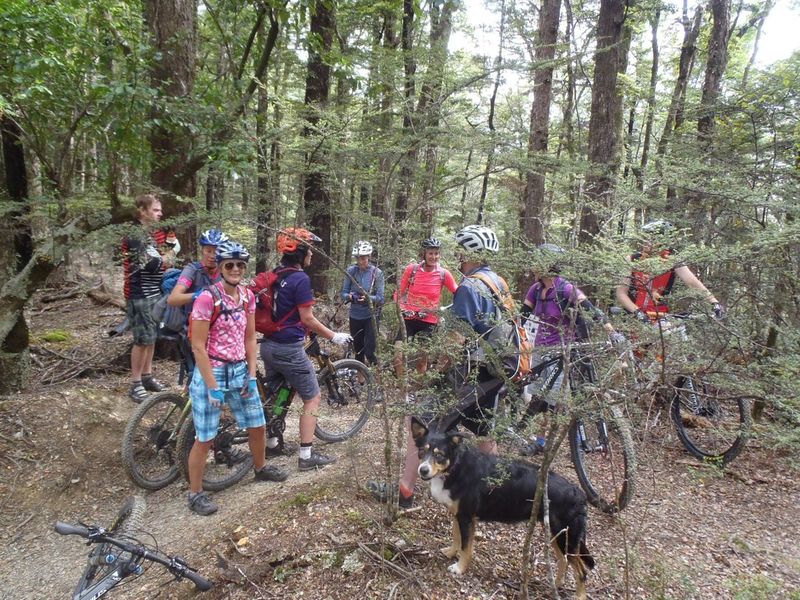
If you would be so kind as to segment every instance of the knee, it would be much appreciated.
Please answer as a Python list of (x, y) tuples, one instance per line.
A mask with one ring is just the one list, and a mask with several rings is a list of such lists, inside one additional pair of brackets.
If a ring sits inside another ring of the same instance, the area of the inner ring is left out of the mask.
[(304, 407), (303, 414), (310, 414), (315, 413), (319, 406), (320, 405), (321, 395), (318, 395), (311, 399), (306, 401), (305, 399), (303, 402)]

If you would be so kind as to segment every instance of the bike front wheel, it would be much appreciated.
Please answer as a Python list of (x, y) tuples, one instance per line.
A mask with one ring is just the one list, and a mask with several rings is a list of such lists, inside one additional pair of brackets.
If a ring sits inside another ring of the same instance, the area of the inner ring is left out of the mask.
[(677, 382), (671, 408), (671, 414), (679, 439), (690, 454), (702, 461), (706, 461), (725, 466), (737, 457), (745, 447), (751, 426), (750, 403), (748, 398), (728, 395), (722, 390), (704, 381), (689, 377), (684, 377)]
[[(107, 543), (93, 544), (92, 550), (89, 555), (88, 564), (83, 572), (73, 595), (77, 597), (80, 593), (105, 577), (111, 571), (115, 570), (118, 566), (120, 551), (117, 547)], [(141, 529), (146, 508), (146, 504), (144, 498), (137, 496), (131, 496), (126, 501), (107, 529), (107, 533), (117, 538), (132, 538), (135, 532)], [(105, 564), (105, 557), (113, 554), (118, 557), (109, 564)]]
[(569, 433), (571, 457), (581, 486), (586, 493), (588, 502), (603, 512), (609, 514), (614, 514), (624, 509), (633, 497), (636, 465), (634, 445), (628, 425), (619, 408), (613, 405), (603, 405), (585, 413), (582, 418), (574, 418), (571, 423)]
[[(212, 443), (210, 451), (206, 453), (203, 481), (203, 489), (210, 491), (220, 491), (241, 481), (253, 467), (253, 457), (249, 450), (247, 431), (240, 429), (234, 417), (226, 411), (222, 411), (217, 434)], [(189, 482), (189, 456), (195, 441), (196, 434), (193, 418), (185, 421), (178, 435), (177, 448), (180, 471)]]
[(124, 466), (131, 480), (140, 487), (150, 490), (158, 490), (175, 481), (180, 476), (176, 452), (176, 443), (181, 422), (185, 414), (184, 408), (187, 400), (184, 396), (171, 392), (162, 392), (153, 395), (137, 408), (127, 423), (122, 442), (122, 457)]
[(355, 359), (342, 359), (332, 363), (332, 369), (324, 369), (319, 375), (321, 399), (315, 433), (316, 437), (327, 442), (339, 442), (350, 438), (359, 432), (367, 421), (375, 403), (375, 387), (372, 374), (367, 366)]

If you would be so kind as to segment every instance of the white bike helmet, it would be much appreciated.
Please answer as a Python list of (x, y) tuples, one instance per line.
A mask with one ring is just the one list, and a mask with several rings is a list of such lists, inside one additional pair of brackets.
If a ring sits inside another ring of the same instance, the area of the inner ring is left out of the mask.
[(641, 229), (644, 234), (653, 235), (667, 235), (671, 233), (674, 228), (673, 224), (671, 222), (664, 220), (655, 220), (643, 225)]
[(461, 230), (454, 236), (457, 243), (466, 249), (472, 251), (487, 251), (493, 253), (499, 252), (499, 242), (496, 235), (492, 229), (481, 225), (470, 225)]
[(359, 241), (352, 247), (352, 256), (356, 257), (361, 256), (367, 256), (373, 254), (373, 246), (367, 241)]

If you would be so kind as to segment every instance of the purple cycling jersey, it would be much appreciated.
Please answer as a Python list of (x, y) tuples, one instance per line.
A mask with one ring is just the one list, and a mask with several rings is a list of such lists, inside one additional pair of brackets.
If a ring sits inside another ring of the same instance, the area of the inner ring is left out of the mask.
[(562, 297), (569, 298), (569, 304), (574, 306), (580, 290), (571, 283), (560, 277), (556, 277), (552, 286), (545, 291), (544, 298), (542, 296), (543, 285), (539, 282), (534, 283), (529, 289), (526, 296), (526, 302), (533, 306), (532, 314), (540, 321), (534, 344), (536, 346), (548, 346), (557, 345), (574, 339), (575, 333), (571, 325), (570, 314), (562, 314), (557, 289), (561, 290)]

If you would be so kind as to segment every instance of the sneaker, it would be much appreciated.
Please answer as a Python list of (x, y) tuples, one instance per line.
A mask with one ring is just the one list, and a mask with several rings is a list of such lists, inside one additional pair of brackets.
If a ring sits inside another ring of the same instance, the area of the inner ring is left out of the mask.
[(414, 495), (406, 497), (399, 493), (397, 484), (393, 484), (390, 489), (386, 482), (382, 482), (370, 480), (365, 485), (366, 490), (377, 500), (382, 503), (388, 503), (391, 494), (398, 494), (398, 506), (403, 509), (409, 509), (413, 507)]
[(280, 445), (273, 448), (266, 447), (266, 458), (277, 458), (279, 457), (296, 455), (298, 451), (298, 445), (291, 443), (284, 443), (282, 451)]
[(131, 386), (128, 394), (129, 398), (135, 403), (139, 404), (145, 400), (149, 397), (149, 395), (146, 390), (142, 383), (136, 383)]
[(188, 494), (188, 505), (190, 510), (202, 516), (207, 516), (212, 514), (219, 510), (217, 506), (205, 492), (201, 491), (202, 492)]
[(142, 384), (145, 390), (152, 392), (160, 392), (164, 390), (164, 385), (162, 384), (151, 375), (147, 376), (142, 376)]
[(545, 438), (541, 437), (537, 437), (535, 441), (526, 445), (520, 450), (520, 454), (524, 456), (532, 456), (542, 454), (544, 450), (546, 442)]
[(337, 458), (316, 452), (312, 452), (310, 458), (306, 459), (298, 457), (298, 469), (301, 471), (306, 471), (324, 467), (335, 462)]
[(282, 482), (288, 478), (288, 472), (282, 469), (280, 469), (274, 466), (264, 465), (261, 469), (256, 471), (254, 476), (255, 480), (260, 481)]

